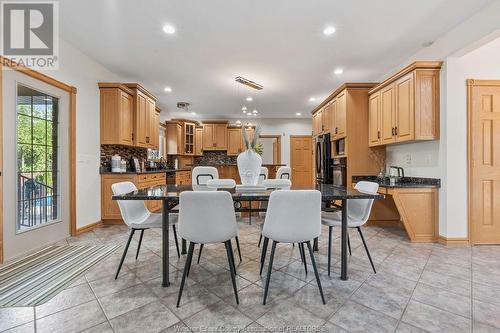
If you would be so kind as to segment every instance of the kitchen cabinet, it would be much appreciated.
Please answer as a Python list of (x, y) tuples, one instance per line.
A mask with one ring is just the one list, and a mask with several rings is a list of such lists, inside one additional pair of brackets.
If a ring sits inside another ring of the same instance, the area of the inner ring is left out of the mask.
[[(117, 202), (112, 199), (112, 192), (111, 185), (120, 182), (129, 181), (135, 184), (137, 189), (166, 184), (166, 175), (163, 171), (162, 173), (130, 174), (110, 173), (101, 175), (101, 218), (104, 223), (123, 223), (120, 211)], [(161, 211), (162, 203), (160, 200), (145, 200), (146, 206), (150, 211), (155, 212)]]
[[(240, 153), (246, 150), (242, 133), (243, 129), (242, 127), (228, 127), (227, 131), (228, 133), (228, 144), (227, 155), (232, 156), (236, 156)], [(255, 130), (252, 126), (244, 129), (247, 133), (249, 139), (252, 140)]]
[(331, 133), (331, 131), (333, 123), (334, 110), (332, 104), (334, 102), (329, 102), (325, 107), (322, 112), (322, 114), (321, 118), (322, 124), (321, 128), (324, 133)]
[(184, 154), (187, 155), (194, 155), (195, 153), (195, 125), (194, 123), (184, 122), (183, 126)]
[(157, 108), (154, 109), (156, 110), (152, 113), (151, 122), (151, 149), (159, 150), (159, 144), (160, 116), (160, 112), (162, 111)]
[(342, 138), (346, 136), (347, 126), (347, 90), (343, 90), (335, 99), (336, 103), (333, 114), (332, 118), (333, 124), (331, 131), (331, 135), (332, 139), (338, 139)]
[[(395, 143), (425, 140), (434, 140), (439, 139), (439, 76), (442, 62), (414, 62), (372, 89), (370, 93), (370, 126), (369, 146), (385, 145)], [(375, 133), (380, 133), (380, 139), (375, 140)]]
[(112, 85), (106, 84), (99, 84), (100, 90), (100, 144), (115, 144), (132, 146), (134, 138), (134, 127), (133, 102), (132, 91), (123, 85), (117, 84)]
[(317, 136), (321, 134), (322, 134), (322, 120), (323, 110), (321, 109), (312, 115), (312, 128), (313, 136)]
[(187, 170), (186, 171), (182, 170), (184, 171), (177, 171), (175, 174), (175, 184), (178, 185), (190, 185), (191, 183), (191, 171)]
[(227, 133), (228, 123), (207, 123), (203, 125), (203, 150), (227, 150)]
[(195, 131), (195, 156), (202, 156), (203, 154), (203, 127), (201, 126), (196, 126)]
[(182, 124), (176, 121), (166, 121), (166, 155), (182, 155)]

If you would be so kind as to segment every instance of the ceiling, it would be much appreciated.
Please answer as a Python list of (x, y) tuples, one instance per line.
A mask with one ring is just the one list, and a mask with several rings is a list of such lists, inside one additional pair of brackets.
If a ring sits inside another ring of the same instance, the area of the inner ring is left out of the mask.
[[(379, 1), (367, 0), (336, 1), (328, 0), (260, 0), (242, 1), (220, 0), (199, 1), (191, 0), (150, 0), (146, 1), (128, 0), (60, 0), (60, 36), (112, 71), (124, 77), (141, 83), (159, 98), (158, 104), (174, 117), (194, 117), (175, 107), (178, 101), (191, 102), (190, 112), (195, 112), (197, 118), (232, 118), (244, 119), (241, 108), (245, 103), (249, 110), (257, 109), (259, 118), (293, 117), (298, 111), (304, 117), (342, 82), (374, 81), (429, 43), (435, 40), (493, 0), (423, 0), (417, 1), (383, 0)], [(234, 82), (235, 76), (243, 76), (264, 85), (264, 89), (260, 91), (247, 88)], [(164, 33), (162, 27), (166, 24), (174, 25), (176, 32), (172, 35)], [(328, 37), (323, 34), (323, 30), (332, 24), (337, 31)], [(343, 68), (343, 75), (333, 75), (335, 68)], [(167, 85), (173, 89), (169, 94), (163, 90)], [(253, 103), (244, 101), (247, 96), (253, 97)]]

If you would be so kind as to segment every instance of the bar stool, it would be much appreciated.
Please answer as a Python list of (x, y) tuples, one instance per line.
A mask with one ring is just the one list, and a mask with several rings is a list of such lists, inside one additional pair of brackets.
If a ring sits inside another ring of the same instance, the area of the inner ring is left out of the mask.
[(317, 268), (310, 241), (315, 238), (320, 236), (321, 232), (321, 193), (316, 190), (298, 190), (294, 191), (283, 190), (271, 192), (268, 208), (262, 232), (264, 239), (261, 258), (261, 263), (264, 264), (268, 241), (273, 240), (272, 245), (263, 300), (265, 306), (269, 287), (276, 245), (279, 243), (297, 243), (303, 247), (306, 243), (309, 252), (317, 283), (323, 304), (326, 304)]
[[(148, 210), (144, 202), (145, 201), (131, 200), (118, 200), (117, 202), (123, 219), (125, 223), (131, 230), (115, 276), (115, 280), (117, 279), (122, 266), (135, 231), (141, 231), (136, 256), (137, 260), (139, 253), (143, 238), (144, 230), (152, 228), (162, 228), (162, 214), (152, 213)], [(111, 185), (113, 194), (118, 195), (129, 193), (137, 190), (137, 187), (131, 182), (119, 182)], [(172, 214), (170, 221), (174, 234), (175, 243), (178, 256), (180, 259), (180, 254), (178, 240), (177, 238), (176, 225), (178, 221), (177, 214)]]
[(236, 273), (234, 259), (231, 242), (231, 239), (238, 236), (238, 228), (232, 198), (230, 193), (226, 191), (220, 191), (196, 192), (181, 192), (180, 199), (179, 228), (179, 235), (190, 242), (186, 261), (179, 291), (177, 305), (179, 308), (186, 277), (189, 273), (191, 263), (195, 244), (203, 244), (224, 243), (226, 250), (233, 288), (237, 304), (239, 303), (235, 277)]
[[(368, 221), (373, 203), (374, 199), (358, 199), (354, 200), (348, 200), (347, 205), (347, 228), (356, 228), (359, 233), (369, 260), (374, 273), (376, 274), (376, 270), (362, 232), (361, 227)], [(342, 216), (340, 211), (336, 211), (334, 212), (322, 212), (322, 224), (327, 225), (329, 229), (328, 256), (328, 274), (330, 277), (331, 263), (332, 235), (332, 230), (333, 226), (342, 226)], [(373, 182), (361, 181), (356, 184), (355, 189), (362, 193), (376, 194), (380, 185)], [(349, 243), (349, 252), (350, 250), (350, 241)]]
[(276, 173), (276, 179), (291, 179), (291, 168), (287, 166), (282, 166), (280, 167), (279, 167)]

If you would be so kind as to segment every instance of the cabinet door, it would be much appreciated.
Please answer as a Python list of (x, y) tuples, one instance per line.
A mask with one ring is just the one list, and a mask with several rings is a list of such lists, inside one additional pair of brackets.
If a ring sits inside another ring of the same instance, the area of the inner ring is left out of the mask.
[(242, 129), (240, 128), (230, 128), (227, 130), (228, 136), (228, 140), (227, 155), (235, 156), (239, 154), (242, 150)]
[(186, 122), (185, 124), (184, 122), (184, 138), (183, 136), (184, 144), (184, 154), (189, 155), (194, 155), (195, 135), (195, 124)]
[(119, 123), (120, 143), (127, 145), (133, 145), (133, 100), (132, 96), (125, 92), (120, 90), (119, 93), (119, 105), (120, 119)]
[(337, 103), (335, 114), (335, 121), (336, 125), (335, 130), (335, 138), (341, 138), (346, 136), (347, 120), (347, 92), (345, 91), (340, 93), (336, 99)]
[(414, 98), (414, 73), (409, 73), (395, 82), (396, 115), (395, 132), (397, 142), (412, 140), (414, 139), (414, 121), (415, 117)]
[(146, 102), (147, 106), (146, 119), (146, 138), (147, 146), (150, 148), (154, 148), (154, 140), (155, 130), (156, 126), (154, 124), (156, 110), (155, 112), (155, 101), (147, 97)]
[(337, 126), (336, 117), (337, 108), (338, 104), (336, 97), (335, 99), (333, 99), (330, 105), (330, 124), (329, 126), (330, 130), (331, 138), (332, 140), (335, 136), (335, 130)]
[(159, 148), (159, 137), (160, 117), (160, 113), (155, 111), (152, 116), (151, 119), (152, 119), (151, 124), (151, 148), (154, 149), (158, 150)]
[(203, 129), (197, 127), (195, 130), (195, 155), (200, 156), (204, 155), (203, 154)]
[(215, 145), (214, 140), (214, 124), (207, 124), (203, 125), (203, 149), (206, 150), (213, 150)]
[(380, 144), (381, 138), (381, 129), (380, 127), (381, 123), (380, 100), (380, 94), (381, 93), (377, 92), (369, 96), (369, 146), (375, 146)]
[(392, 84), (381, 90), (380, 94), (381, 128), (381, 144), (385, 144), (395, 142), (394, 126), (395, 120), (395, 106), (394, 85)]
[(214, 129), (214, 135), (215, 147), (220, 150), (224, 150), (227, 149), (227, 124), (215, 124)]
[(332, 104), (330, 101), (325, 107), (322, 113), (322, 128), (324, 133), (331, 133), (332, 111)]
[(135, 144), (137, 146), (144, 147), (148, 147), (147, 136), (147, 130), (149, 126), (148, 122), (149, 118), (147, 115), (148, 112), (147, 97), (141, 93), (137, 91), (136, 103), (135, 126), (135, 135), (136, 133)]

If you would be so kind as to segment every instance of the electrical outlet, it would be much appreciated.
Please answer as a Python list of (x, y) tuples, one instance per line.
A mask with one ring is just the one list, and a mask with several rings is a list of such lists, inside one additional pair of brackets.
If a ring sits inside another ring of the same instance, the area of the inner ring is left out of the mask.
[(407, 165), (411, 165), (412, 163), (412, 158), (411, 154), (406, 154), (405, 157), (405, 164)]

